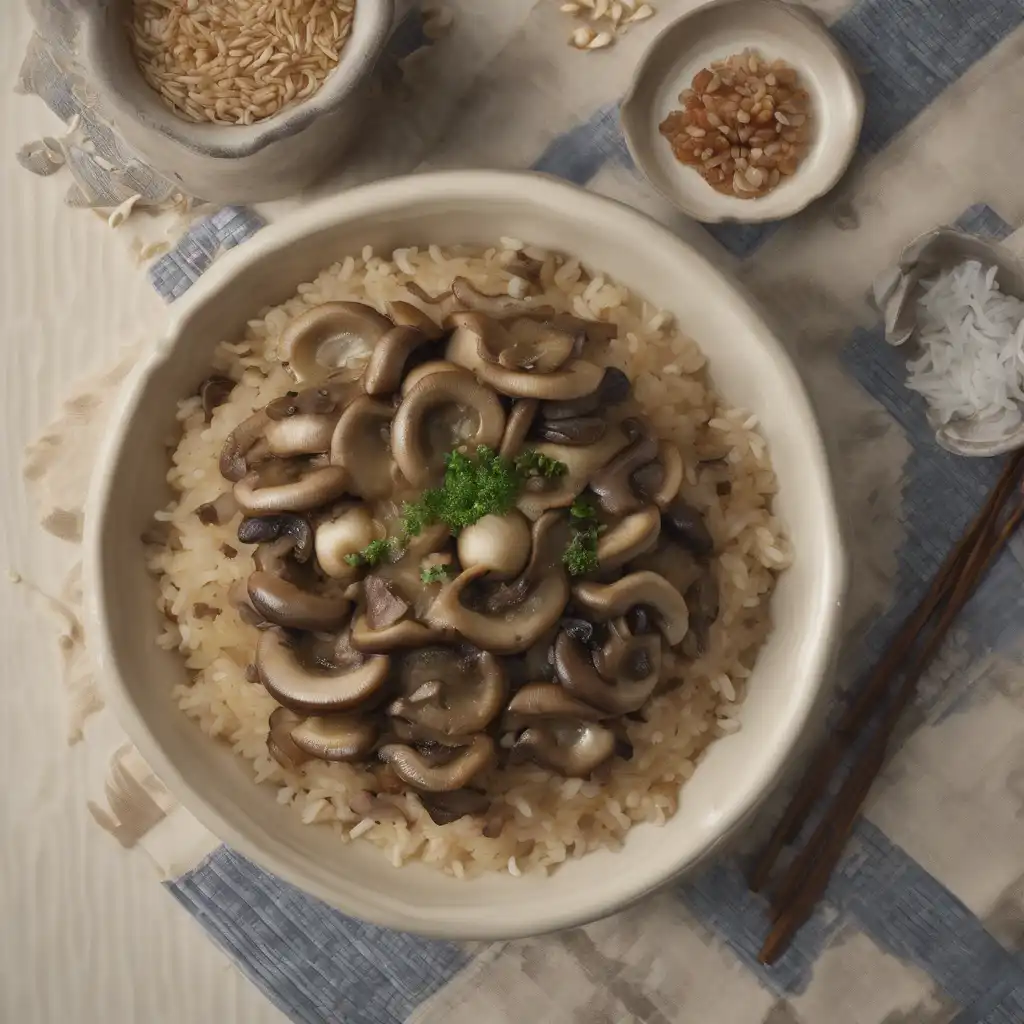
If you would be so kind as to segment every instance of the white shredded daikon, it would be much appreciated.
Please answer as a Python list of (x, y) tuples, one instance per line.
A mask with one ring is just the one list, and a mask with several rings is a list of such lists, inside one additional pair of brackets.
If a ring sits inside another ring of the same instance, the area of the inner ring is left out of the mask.
[(919, 358), (908, 361), (908, 387), (924, 396), (936, 418), (944, 425), (955, 419), (982, 418), (1001, 430), (1012, 431), (1022, 420), (1024, 353), (1024, 302), (1001, 292), (996, 282), (997, 267), (984, 268), (978, 261), (966, 261), (928, 282), (918, 304), (918, 338), (922, 353)]

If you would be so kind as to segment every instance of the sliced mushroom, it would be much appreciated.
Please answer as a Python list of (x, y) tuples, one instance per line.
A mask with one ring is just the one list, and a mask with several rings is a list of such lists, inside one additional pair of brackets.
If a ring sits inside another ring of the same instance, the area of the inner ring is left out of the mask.
[(399, 676), (399, 685), (403, 695), (388, 706), (388, 714), (426, 731), (418, 733), (417, 739), (444, 740), (468, 735), (484, 729), (500, 714), (506, 691), (505, 677), (500, 661), (490, 652), (481, 652), (464, 657), (449, 648), (431, 647), (406, 654)]
[(321, 415), (336, 414), (335, 419), (357, 397), (364, 393), (362, 385), (362, 370), (358, 368), (346, 368), (335, 372), (322, 382), (297, 392), (290, 391), (283, 396), (270, 402), (266, 407), (267, 414), (273, 422), (298, 415)]
[(547, 373), (540, 373), (513, 370), (483, 362), (476, 371), (480, 379), (496, 391), (513, 398), (533, 398), (544, 400), (572, 398), (587, 394), (594, 390), (600, 381), (603, 371), (595, 364), (578, 358), (566, 364), (563, 368)]
[(389, 764), (399, 779), (418, 790), (429, 792), (448, 792), (464, 788), (478, 774), (490, 766), (495, 754), (493, 739), (484, 734), (478, 734), (446, 764), (431, 766), (414, 747), (401, 744), (387, 744), (378, 751), (381, 760)]
[(660, 639), (655, 635), (622, 638), (613, 634), (604, 648), (610, 651), (603, 664), (609, 668), (605, 674), (599, 672), (587, 648), (563, 632), (555, 642), (555, 672), (566, 691), (583, 701), (610, 714), (620, 715), (638, 710), (653, 693), (660, 674)]
[(676, 497), (665, 510), (663, 525), (664, 530), (688, 550), (699, 557), (708, 557), (714, 550), (714, 541), (700, 512), (682, 498)]
[(541, 405), (540, 414), (545, 420), (559, 420), (591, 415), (599, 411), (604, 412), (628, 398), (631, 388), (629, 379), (622, 371), (615, 367), (609, 367), (604, 370), (602, 378), (596, 389), (589, 394), (569, 401), (553, 401), (545, 402)]
[(417, 648), (433, 643), (442, 638), (443, 633), (423, 623), (407, 618), (382, 629), (371, 629), (365, 612), (360, 612), (354, 618), (352, 624), (352, 646), (362, 652), (379, 654), (401, 649)]
[(704, 571), (684, 594), (690, 613), (690, 629), (683, 645), (683, 652), (691, 657), (698, 657), (707, 652), (710, 636), (710, 629), (718, 617), (720, 609), (720, 596), (717, 582), (710, 571)]
[(428, 341), (428, 336), (413, 326), (399, 326), (389, 331), (376, 343), (363, 377), (365, 391), (371, 395), (387, 395), (399, 390), (405, 366), (411, 355)]
[(626, 516), (599, 536), (597, 543), (597, 556), (600, 569), (607, 570), (619, 567), (650, 550), (657, 543), (661, 527), (661, 515), (659, 509), (652, 505)]
[(313, 532), (307, 517), (295, 514), (283, 513), (274, 515), (243, 518), (238, 527), (237, 535), (240, 542), (248, 544), (264, 544), (277, 540), (282, 537), (288, 537), (292, 542), (290, 553), (295, 560), (301, 563), (307, 562), (313, 552)]
[(458, 537), (457, 544), (458, 558), (463, 569), (484, 567), (493, 578), (507, 579), (518, 575), (526, 566), (531, 550), (531, 533), (530, 524), (520, 512), (513, 510), (503, 515), (489, 514), (462, 530)]
[(268, 721), (267, 750), (279, 765), (289, 771), (297, 771), (311, 756), (293, 742), (292, 736), (294, 728), (302, 722), (302, 718), (286, 708), (278, 707), (271, 714)]
[[(392, 439), (394, 458), (404, 476), (415, 487), (426, 487), (443, 475), (445, 454), (460, 441), (473, 449), (481, 445), (497, 449), (505, 428), (505, 416), (499, 401), (493, 392), (482, 386), (468, 373), (436, 373), (425, 377), (409, 391), (395, 415)], [(446, 406), (459, 411), (449, 430), (437, 411)], [(431, 436), (439, 432), (447, 435), (441, 444), (431, 444)], [(462, 436), (467, 428), (470, 436)]]
[(387, 628), (398, 622), (409, 609), (409, 604), (393, 592), (387, 580), (380, 576), (368, 575), (364, 581), (364, 592), (366, 600), (366, 620), (370, 630), (379, 631)]
[(420, 364), (411, 369), (405, 374), (401, 386), (401, 393), (404, 398), (413, 387), (426, 377), (434, 373), (449, 372), (461, 372), (464, 368), (446, 360), (432, 360)]
[(279, 703), (296, 711), (317, 714), (347, 710), (366, 703), (380, 694), (388, 675), (390, 663), (388, 656), (348, 657), (332, 668), (309, 667), (300, 661), (296, 649), (287, 643), (283, 630), (271, 629), (262, 634), (257, 646), (255, 661), (263, 686)]
[(662, 523), (662, 531), (658, 542), (654, 548), (632, 560), (629, 567), (630, 571), (645, 570), (657, 573), (665, 577), (676, 590), (685, 597), (694, 583), (707, 573), (707, 565), (700, 561), (689, 551), (668, 536), (663, 518)]
[(613, 756), (616, 750), (616, 737), (611, 730), (592, 722), (552, 722), (529, 726), (515, 741), (512, 750), (514, 760), (529, 760), (567, 777), (586, 778), (602, 764)]
[(324, 453), (330, 450), (331, 439), (339, 416), (335, 413), (320, 414), (308, 413), (299, 413), (276, 420), (272, 419), (265, 428), (264, 435), (270, 454), (279, 457), (286, 457)]
[(225, 376), (213, 375), (202, 382), (199, 388), (199, 394), (204, 412), (205, 421), (209, 423), (212, 419), (213, 414), (216, 409), (227, 401), (236, 384), (234, 380)]
[(380, 538), (381, 532), (367, 508), (361, 505), (346, 505), (335, 511), (333, 516), (318, 523), (315, 529), (314, 544), (318, 564), (325, 574), (335, 579), (350, 580), (355, 578), (359, 570), (347, 560), (362, 551), (373, 541)]
[(675, 498), (682, 483), (684, 474), (683, 460), (678, 448), (669, 441), (660, 441), (658, 447), (658, 454), (656, 459), (633, 474), (631, 481), (634, 489), (661, 509), (665, 509)]
[(220, 453), (219, 464), (220, 473), (226, 479), (233, 481), (240, 481), (250, 470), (249, 455), (262, 439), (264, 431), (270, 420), (265, 410), (259, 410), (244, 420), (227, 437)]
[(429, 295), (424, 289), (415, 282), (410, 281), (404, 286), (408, 292), (423, 303), (437, 309), (436, 320), (443, 320), (459, 308), (459, 304), (450, 290), (434, 296)]
[(349, 481), (349, 474), (340, 466), (313, 467), (292, 461), (274, 460), (261, 466), (238, 481), (234, 488), (234, 497), (245, 512), (254, 515), (284, 512), (303, 512), (331, 502), (344, 492)]
[(239, 506), (231, 489), (221, 494), (212, 502), (203, 503), (196, 508), (196, 514), (201, 523), (205, 525), (223, 525), (230, 521), (239, 511)]
[(645, 605), (653, 609), (656, 621), (669, 646), (674, 647), (682, 641), (688, 629), (688, 611), (684, 598), (664, 577), (648, 570), (628, 574), (610, 585), (584, 581), (573, 588), (573, 595), (578, 603), (602, 622), (623, 615), (636, 605)]
[(542, 682), (531, 682), (520, 689), (508, 704), (501, 724), (503, 730), (517, 731), (542, 719), (550, 720), (555, 719), (570, 721), (598, 721), (607, 716), (603, 711), (581, 700), (556, 683)]
[(394, 326), (392, 322), (370, 306), (355, 302), (330, 302), (315, 307), (291, 321), (282, 334), (279, 343), (281, 358), (288, 362), (292, 373), (298, 381), (315, 383), (324, 380), (340, 367), (366, 359), (377, 341)]
[(559, 444), (578, 446), (594, 444), (604, 436), (607, 428), (607, 421), (597, 416), (583, 416), (557, 420), (542, 420), (534, 430), (535, 436), (541, 440)]
[(352, 713), (338, 713), (325, 716), (307, 718), (292, 729), (291, 738), (295, 746), (312, 757), (326, 761), (356, 761), (364, 759), (372, 753), (378, 734), (377, 726), (368, 718)]
[(529, 519), (535, 519), (546, 510), (567, 507), (582, 493), (594, 476), (614, 458), (630, 442), (618, 425), (610, 425), (601, 440), (591, 445), (581, 446), (558, 445), (545, 442), (532, 446), (536, 452), (564, 464), (568, 469), (563, 475), (552, 478), (540, 477), (530, 481), (517, 500), (517, 506)]
[(525, 651), (558, 620), (569, 597), (569, 586), (565, 573), (560, 568), (551, 571), (531, 590), (527, 598), (519, 602), (509, 611), (497, 614), (486, 614), (466, 607), (460, 599), (469, 584), (485, 575), (486, 569), (477, 567), (463, 572), (454, 580), (441, 588), (441, 592), (427, 613), (425, 620), (436, 628), (457, 633), (476, 646), (500, 654), (515, 654)]
[(386, 307), (390, 318), (397, 327), (410, 327), (415, 329), (425, 336), (428, 341), (437, 340), (443, 336), (444, 332), (431, 316), (410, 303), (402, 301), (388, 302)]
[(643, 502), (633, 489), (631, 477), (639, 469), (655, 459), (658, 454), (658, 443), (643, 431), (635, 420), (623, 425), (628, 430), (632, 425), (635, 436), (630, 445), (613, 459), (591, 479), (590, 486), (603, 510), (613, 516), (622, 516), (636, 510)]
[(499, 366), (515, 370), (523, 370), (543, 374), (551, 373), (562, 367), (573, 355), (576, 341), (574, 334), (544, 322), (524, 317), (503, 322), (502, 326), (507, 335), (507, 342), (496, 355)]
[(535, 586), (547, 575), (553, 572), (563, 572), (562, 557), (570, 536), (570, 530), (566, 516), (554, 510), (543, 513), (534, 523), (530, 531), (529, 560), (518, 578), (510, 584), (500, 586), (487, 595), (482, 608), (492, 614), (508, 611), (528, 598)]
[(247, 582), (248, 595), (253, 608), (265, 619), (279, 626), (292, 629), (320, 631), (331, 631), (342, 625), (348, 617), (352, 602), (340, 594), (318, 593), (303, 589), (294, 583), (272, 572), (257, 570), (250, 575)]
[(452, 284), (452, 293), (460, 309), (475, 311), (499, 318), (527, 312), (532, 308), (529, 303), (506, 294), (489, 294), (481, 292), (466, 278), (456, 277)]
[(502, 438), (499, 453), (504, 459), (513, 460), (522, 452), (526, 439), (534, 420), (539, 403), (533, 399), (521, 399), (514, 401), (508, 415), (504, 434)]
[(438, 825), (449, 824), (465, 816), (478, 815), (483, 813), (490, 807), (490, 801), (486, 794), (472, 789), (459, 789), (450, 792), (432, 793), (423, 792), (419, 794), (419, 799), (433, 822)]
[(347, 469), (350, 491), (367, 500), (376, 500), (390, 496), (395, 485), (392, 469), (391, 438), (394, 408), (388, 403), (365, 396), (355, 400), (344, 412), (338, 422), (333, 435), (330, 449), (332, 465)]

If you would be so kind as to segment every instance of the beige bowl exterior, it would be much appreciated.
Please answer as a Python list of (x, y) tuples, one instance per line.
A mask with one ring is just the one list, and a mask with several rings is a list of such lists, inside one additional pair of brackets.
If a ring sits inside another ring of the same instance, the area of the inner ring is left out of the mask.
[[(317, 203), (224, 256), (174, 308), (171, 328), (124, 386), (97, 469), (87, 509), (86, 588), (88, 645), (99, 666), (105, 695), (142, 755), (183, 804), (222, 840), (271, 871), (352, 916), (388, 927), (455, 939), (511, 938), (577, 925), (612, 913), (704, 861), (747, 819), (778, 779), (821, 692), (836, 633), (844, 579), (844, 563), (826, 457), (813, 413), (798, 375), (776, 338), (732, 283), (670, 232), (628, 207), (542, 176), (494, 172), (448, 172), (385, 181)], [(175, 431), (175, 405), (207, 376), (213, 345), (239, 335), (261, 305), (283, 301), (323, 268), (368, 244), (383, 253), (397, 246), (462, 243), (492, 244), (503, 234), (574, 254), (676, 315), (681, 327), (705, 347), (717, 386), (731, 403), (753, 410), (761, 419), (779, 477), (777, 507), (797, 554), (773, 596), (774, 631), (758, 659), (742, 714), (743, 730), (714, 743), (685, 789), (678, 812), (664, 827), (636, 826), (619, 852), (599, 852), (567, 863), (549, 877), (494, 875), (464, 882), (416, 864), (397, 870), (368, 842), (342, 845), (329, 830), (302, 825), (296, 812), (276, 803), (274, 788), (254, 785), (248, 767), (176, 708), (169, 693), (186, 675), (180, 656), (157, 649), (156, 583), (145, 571), (140, 535), (168, 499), (165, 439)]]

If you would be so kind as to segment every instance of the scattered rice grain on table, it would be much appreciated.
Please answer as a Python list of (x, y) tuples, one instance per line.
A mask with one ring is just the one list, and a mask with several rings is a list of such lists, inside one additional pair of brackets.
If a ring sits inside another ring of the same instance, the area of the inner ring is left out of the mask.
[(507, 292), (516, 286), (506, 266), (512, 250), (403, 249), (383, 259), (368, 247), (325, 270), (294, 297), (250, 321), (244, 337), (217, 347), (214, 369), (241, 381), (207, 424), (199, 398), (182, 401), (179, 416), (183, 431), (168, 478), (179, 497), (160, 518), (170, 525), (172, 542), (148, 548), (148, 565), (160, 579), (160, 606), (169, 618), (160, 645), (183, 652), (191, 679), (174, 693), (180, 706), (209, 736), (220, 738), (251, 764), (256, 780), (278, 787), (278, 797), (309, 823), (334, 822), (343, 843), (357, 837), (375, 844), (395, 866), (417, 859), (462, 878), (488, 871), (543, 872), (594, 849), (618, 846), (633, 823), (663, 824), (676, 811), (682, 786), (711, 740), (740, 728), (736, 716), (757, 651), (770, 628), (768, 601), (778, 572), (789, 563), (789, 547), (770, 506), (777, 485), (755, 417), (725, 405), (709, 384), (700, 347), (675, 329), (670, 318), (602, 275), (592, 274), (577, 260), (526, 247), (526, 253), (544, 259), (540, 287), (528, 301), (618, 324), (619, 334), (605, 352), (605, 361), (624, 370), (633, 382), (633, 400), (660, 435), (679, 444), (686, 463), (682, 495), (703, 514), (717, 545), (714, 566), (722, 606), (702, 657), (679, 668), (685, 683), (648, 704), (648, 720), (627, 722), (634, 755), (630, 761), (615, 760), (606, 779), (564, 779), (534, 765), (507, 766), (483, 780), (494, 811), (486, 820), (466, 816), (449, 825), (435, 825), (412, 793), (386, 793), (368, 766), (313, 761), (300, 772), (286, 771), (266, 752), (267, 719), (277, 704), (262, 687), (245, 680), (253, 652), (253, 634), (227, 601), (228, 588), (249, 574), (248, 557), (225, 558), (223, 546), (237, 545), (235, 520), (220, 527), (201, 524), (194, 510), (223, 492), (217, 457), (228, 433), (247, 416), (294, 385), (276, 359), (278, 339), (289, 320), (314, 305), (337, 300), (365, 301), (383, 312), (389, 299), (425, 306), (409, 284), (438, 295), (460, 275), (484, 292)]

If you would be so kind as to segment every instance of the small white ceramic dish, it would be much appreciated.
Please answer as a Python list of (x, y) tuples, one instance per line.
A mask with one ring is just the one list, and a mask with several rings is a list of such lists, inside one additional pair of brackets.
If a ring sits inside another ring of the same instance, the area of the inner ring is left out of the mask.
[[(347, 913), (388, 927), (452, 938), (510, 938), (576, 925), (618, 910), (707, 858), (743, 823), (775, 784), (819, 696), (836, 631), (845, 570), (829, 473), (818, 428), (798, 375), (780, 344), (734, 285), (670, 232), (628, 207), (543, 176), (480, 171), (428, 174), (363, 186), (311, 206), (225, 255), (174, 308), (172, 322), (164, 337), (126, 383), (95, 472), (87, 511), (86, 568), (87, 633), (108, 700), (146, 761), (181, 801), (215, 834), (254, 861)], [(333, 831), (302, 825), (295, 811), (277, 804), (273, 787), (256, 786), (246, 765), (176, 708), (170, 690), (187, 676), (179, 655), (158, 649), (157, 585), (144, 568), (141, 535), (168, 500), (166, 439), (176, 433), (175, 406), (208, 375), (213, 347), (221, 339), (237, 337), (262, 306), (281, 302), (323, 268), (370, 245), (380, 252), (407, 245), (489, 244), (510, 233), (544, 247), (574, 253), (668, 311), (705, 347), (717, 386), (731, 402), (758, 414), (778, 473), (777, 513), (789, 531), (796, 555), (773, 597), (774, 630), (759, 656), (742, 712), (742, 730), (713, 744), (685, 789), (678, 813), (662, 827), (637, 826), (618, 853), (600, 852), (564, 864), (551, 877), (496, 875), (463, 882), (418, 864), (396, 869), (369, 843), (341, 844)]]
[(131, 0), (97, 0), (73, 5), (72, 15), (80, 20), (78, 58), (83, 72), (112, 127), (143, 160), (165, 175), (178, 181), (188, 194), (213, 202), (257, 201), (290, 196), (336, 169), (341, 158), (354, 142), (372, 101), (373, 72), (392, 28), (395, 0), (360, 0), (355, 7), (351, 33), (342, 50), (338, 64), (315, 95), (251, 126), (196, 124), (176, 116), (145, 81), (132, 55), (124, 25)]
[[(793, 215), (830, 190), (842, 176), (855, 151), (863, 116), (863, 94), (856, 76), (845, 55), (815, 15), (797, 6), (770, 0), (715, 0), (678, 18), (659, 34), (642, 57), (620, 109), (621, 123), (632, 158), (654, 187), (684, 213), (704, 223), (774, 221)], [(744, 200), (716, 192), (694, 169), (677, 162), (668, 141), (659, 132), (659, 125), (670, 112), (681, 108), (679, 94), (690, 86), (694, 75), (713, 61), (727, 58), (751, 47), (767, 60), (782, 59), (796, 69), (811, 97), (815, 134), (811, 147), (796, 173), (763, 197)]]

